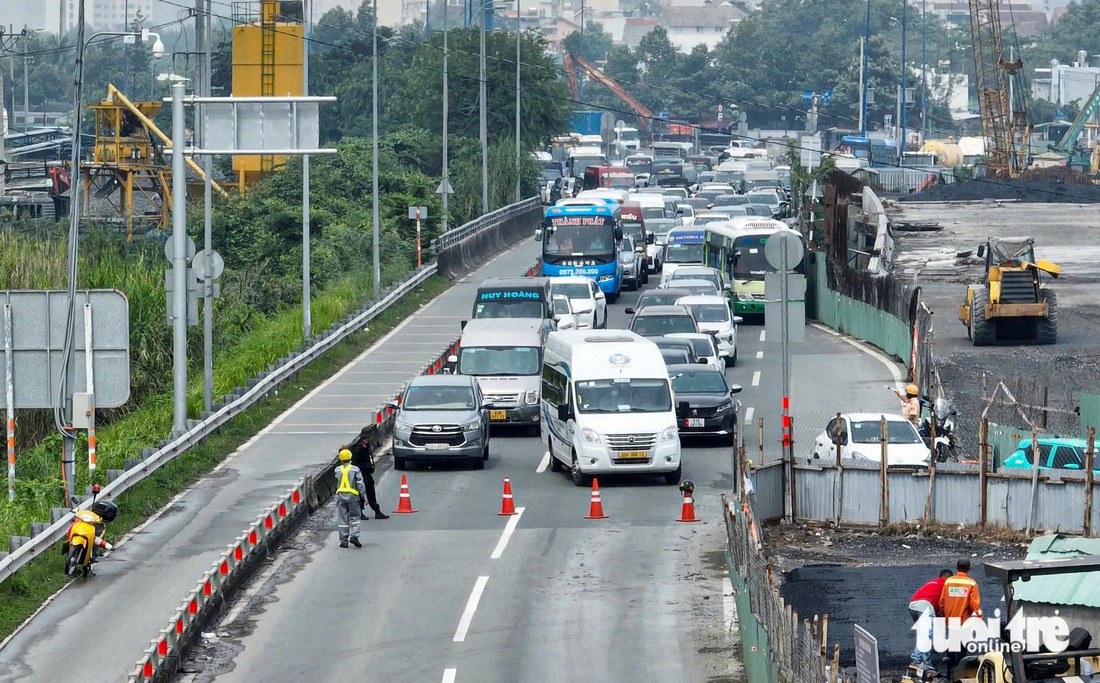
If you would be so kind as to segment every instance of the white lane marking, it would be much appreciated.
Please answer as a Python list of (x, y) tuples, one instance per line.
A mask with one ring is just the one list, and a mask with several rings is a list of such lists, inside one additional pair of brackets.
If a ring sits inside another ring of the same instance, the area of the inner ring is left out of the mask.
[(456, 679), (457, 669), (453, 668), (445, 669), (443, 676), (442, 683), (454, 683)]
[(280, 430), (271, 433), (281, 435), (335, 435), (337, 436), (345, 434), (343, 431), (330, 430), (330, 431), (284, 431)]
[(764, 357), (764, 353), (762, 350), (756, 352), (756, 357), (757, 359), (761, 359)]
[(759, 337), (759, 341), (762, 342), (766, 341), (766, 337), (765, 330), (761, 330), (760, 333)]
[(727, 634), (732, 633), (734, 625), (737, 621), (736, 610), (736, 603), (731, 580), (727, 577), (722, 581), (723, 597), (723, 604), (724, 622)]
[(511, 516), (503, 531), (499, 541), (491, 556), (491, 559), (500, 559), (508, 543), (516, 528), (526, 507), (517, 507), (515, 515)]
[(549, 451), (546, 451), (539, 464), (537, 467), (536, 472), (541, 474), (546, 471), (550, 463), (550, 458), (551, 456)]
[(746, 409), (745, 416), (745, 424), (751, 424), (753, 419), (754, 413), (754, 407), (751, 406)]
[(818, 323), (809, 323), (814, 327), (841, 337), (847, 343), (880, 361), (888, 370), (894, 379), (896, 385), (900, 388), (904, 385), (904, 377), (897, 363), (883, 353), (869, 345), (847, 336), (843, 336), (838, 332)]
[(751, 382), (752, 386), (759, 386), (761, 377), (761, 371), (754, 371)]
[(479, 576), (476, 582), (465, 609), (461, 617), (453, 642), (464, 642), (466, 636), (479, 602), (489, 579), (489, 576)]

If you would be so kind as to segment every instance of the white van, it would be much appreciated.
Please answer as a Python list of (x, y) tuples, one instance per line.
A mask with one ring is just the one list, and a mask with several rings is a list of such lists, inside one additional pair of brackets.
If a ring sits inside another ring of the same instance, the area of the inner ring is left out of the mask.
[(548, 444), (551, 471), (569, 470), (575, 486), (587, 486), (593, 474), (661, 474), (666, 484), (678, 484), (681, 476), (681, 449), (670, 379), (660, 350), (654, 343), (628, 331), (612, 330), (551, 332), (547, 339), (543, 355), (541, 401), (542, 409), (542, 437)]
[(526, 425), (536, 434), (540, 417), (539, 403), (541, 348), (545, 338), (545, 329), (540, 320), (501, 318), (471, 319), (463, 329), (458, 354), (447, 359), (457, 374), (476, 376), (487, 403), (491, 403), (490, 420), (492, 424)]

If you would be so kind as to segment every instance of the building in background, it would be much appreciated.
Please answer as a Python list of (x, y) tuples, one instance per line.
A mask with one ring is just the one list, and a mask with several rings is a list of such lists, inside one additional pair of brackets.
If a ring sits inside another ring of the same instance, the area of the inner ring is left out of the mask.
[[(120, 31), (137, 21), (142, 19), (151, 20), (153, 12), (153, 0), (85, 0), (85, 23), (96, 31)], [(80, 0), (62, 0), (60, 10), (60, 27), (63, 34), (77, 27)]]
[(671, 4), (663, 6), (660, 24), (667, 30), (670, 42), (680, 51), (687, 53), (700, 44), (706, 45), (708, 49), (714, 49), (728, 33), (729, 29), (746, 15), (743, 11), (726, 3), (719, 5), (706, 4), (695, 6), (684, 4)]

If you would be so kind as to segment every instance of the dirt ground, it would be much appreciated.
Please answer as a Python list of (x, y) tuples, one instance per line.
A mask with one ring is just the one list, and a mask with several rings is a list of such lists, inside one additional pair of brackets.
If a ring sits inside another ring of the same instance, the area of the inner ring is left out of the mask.
[(969, 558), (974, 569), (970, 574), (979, 582), (983, 603), (989, 614), (998, 605), (1003, 592), (999, 584), (988, 579), (981, 568), (983, 563), (1024, 559), (1027, 539), (1006, 535), (1001, 541), (951, 528), (922, 529), (918, 527), (894, 529), (887, 535), (872, 531), (835, 530), (827, 527), (799, 525), (770, 527), (764, 537), (775, 568), (781, 572), (781, 593), (802, 619), (817, 614), (828, 614), (828, 646), (841, 645), (841, 666), (854, 665), (853, 625), (859, 624), (878, 639), (881, 674), (895, 677), (904, 671), (915, 643), (907, 607), (910, 596), (926, 582), (936, 577), (940, 569), (953, 569), (960, 558)]
[[(979, 418), (995, 386), (1003, 380), (1019, 401), (1031, 405), (1041, 404), (1045, 395), (1047, 405), (1061, 412), (1048, 412), (1047, 432), (1055, 434), (1079, 436), (1078, 419), (1070, 414), (1077, 405), (1078, 393), (1100, 391), (1100, 303), (1095, 292), (1100, 280), (1100, 242), (1100, 213), (1095, 204), (1062, 204), (985, 201), (981, 202), (911, 203), (897, 204), (889, 210), (896, 245), (895, 274), (911, 278), (922, 287), (922, 299), (935, 314), (935, 351), (946, 392), (958, 410), (961, 442), (969, 449), (976, 449)], [(983, 268), (976, 258), (956, 258), (960, 252), (975, 252), (978, 244), (992, 236), (1008, 237), (1033, 236), (1037, 258), (1051, 261), (1063, 267), (1061, 277), (1049, 283), (1058, 296), (1059, 318), (1058, 343), (1047, 347), (1024, 344), (973, 347), (956, 312), (965, 298), (967, 284), (982, 282)], [(993, 405), (988, 416), (992, 421), (1022, 426), (1014, 407)], [(907, 230), (906, 225), (939, 226), (933, 230)], [(1039, 412), (1028, 411), (1034, 420)]]

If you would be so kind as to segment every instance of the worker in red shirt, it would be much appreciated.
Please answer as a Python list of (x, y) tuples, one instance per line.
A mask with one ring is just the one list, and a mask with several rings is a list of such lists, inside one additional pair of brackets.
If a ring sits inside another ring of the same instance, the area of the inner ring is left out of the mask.
[[(943, 586), (947, 579), (952, 576), (953, 571), (945, 569), (940, 572), (939, 577), (926, 583), (912, 595), (908, 608), (915, 625), (926, 614), (929, 618), (929, 633), (931, 637), (931, 617), (943, 616), (938, 606)], [(922, 649), (919, 640), (913, 652), (911, 658), (912, 665), (929, 669), (934, 668), (930, 649), (926, 650)]]

